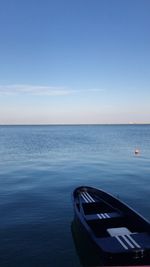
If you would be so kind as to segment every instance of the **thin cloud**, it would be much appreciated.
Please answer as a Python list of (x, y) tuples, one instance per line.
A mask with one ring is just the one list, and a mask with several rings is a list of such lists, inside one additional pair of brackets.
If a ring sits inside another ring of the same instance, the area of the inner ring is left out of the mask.
[(14, 84), (12, 85), (0, 85), (0, 95), (25, 95), (44, 96), (62, 96), (75, 94), (82, 93), (86, 93), (90, 92), (94, 93), (98, 92), (102, 92), (105, 90), (96, 88), (88, 89), (68, 89), (64, 87), (50, 86), (29, 85), (21, 84)]
[(63, 87), (56, 87), (46, 86), (22, 85), (0, 85), (0, 94), (7, 95), (25, 94), (32, 95), (40, 95), (55, 96), (68, 95), (72, 92), (71, 91)]

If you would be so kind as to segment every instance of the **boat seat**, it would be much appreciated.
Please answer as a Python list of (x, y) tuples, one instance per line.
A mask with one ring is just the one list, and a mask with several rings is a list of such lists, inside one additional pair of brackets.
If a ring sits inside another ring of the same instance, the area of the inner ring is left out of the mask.
[(96, 202), (96, 199), (91, 196), (88, 192), (83, 192), (80, 194), (82, 201), (82, 202), (87, 203), (92, 203)]
[(114, 236), (118, 236), (131, 234), (131, 232), (128, 228), (124, 227), (119, 227), (115, 228), (108, 228), (107, 231), (109, 234), (109, 235), (113, 237)]
[(107, 212), (103, 213), (100, 213), (85, 215), (85, 217), (87, 221), (93, 220), (97, 220), (108, 219), (120, 217), (122, 216), (122, 214), (118, 212)]
[(135, 240), (133, 235), (138, 234), (136, 233), (131, 233), (131, 232), (128, 228), (124, 227), (119, 227), (115, 228), (111, 228), (107, 229), (107, 231), (111, 237), (116, 237), (116, 238), (121, 245), (122, 245), (127, 251), (128, 247), (133, 248), (141, 248), (141, 246), (135, 241), (137, 240)]
[(150, 250), (150, 235), (147, 233), (131, 233), (133, 234), (116, 235), (112, 237), (97, 238), (97, 242), (104, 252), (115, 253), (119, 253), (136, 250)]

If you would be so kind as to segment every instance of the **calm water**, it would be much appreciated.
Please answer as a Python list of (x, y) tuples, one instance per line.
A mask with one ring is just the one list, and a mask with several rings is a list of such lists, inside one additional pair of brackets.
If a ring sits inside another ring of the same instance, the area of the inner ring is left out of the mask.
[[(46, 267), (55, 266), (68, 267), (73, 266), (77, 267), (81, 265), (75, 249), (71, 233), (71, 224), (73, 217), (73, 212), (71, 194), (74, 188), (81, 185), (89, 185), (101, 188), (117, 196), (121, 199), (129, 204), (148, 219), (150, 219), (150, 203), (149, 199), (150, 193), (150, 125), (107, 126), (0, 126), (0, 266), (20, 267), (25, 266)], [(135, 148), (139, 148), (141, 152), (139, 156), (134, 155)]]

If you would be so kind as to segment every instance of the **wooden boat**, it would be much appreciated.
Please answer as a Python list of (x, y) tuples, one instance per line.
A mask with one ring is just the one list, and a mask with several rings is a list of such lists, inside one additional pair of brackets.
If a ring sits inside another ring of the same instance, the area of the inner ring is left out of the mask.
[(96, 251), (100, 254), (103, 259), (104, 265), (135, 266), (142, 265), (142, 266), (146, 265), (150, 266), (150, 223), (144, 218), (132, 209), (130, 207), (113, 196), (99, 189), (83, 186), (75, 189), (73, 193), (73, 197), (75, 216), (75, 220), (83, 231), (86, 233), (91, 242), (94, 246)]

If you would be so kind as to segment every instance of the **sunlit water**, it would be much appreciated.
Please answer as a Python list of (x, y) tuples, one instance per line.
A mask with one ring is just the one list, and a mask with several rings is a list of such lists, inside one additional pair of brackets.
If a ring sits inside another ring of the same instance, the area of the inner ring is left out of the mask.
[[(0, 129), (0, 266), (20, 267), (25, 266), (46, 267), (50, 266), (75, 267), (81, 266), (78, 256), (76, 252), (71, 232), (71, 224), (73, 217), (73, 208), (71, 195), (74, 188), (81, 185), (88, 185), (101, 188), (117, 196), (135, 209), (148, 219), (150, 219), (150, 129), (150, 125), (128, 125), (116, 126), (99, 126), (1, 126)], [(140, 154), (136, 156), (134, 152), (136, 148), (140, 149)]]

